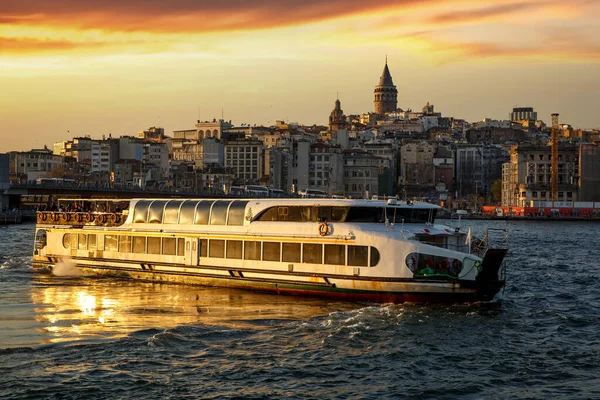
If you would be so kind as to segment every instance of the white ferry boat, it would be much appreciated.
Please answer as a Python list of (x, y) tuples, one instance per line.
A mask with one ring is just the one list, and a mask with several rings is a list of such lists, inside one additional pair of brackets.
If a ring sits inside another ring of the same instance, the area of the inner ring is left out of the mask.
[(402, 202), (394, 200), (317, 199), (152, 199), (114, 200), (61, 200), (57, 211), (38, 212), (33, 259), (34, 267), (51, 268), (61, 262), (68, 262), (85, 273), (117, 275), (148, 281), (244, 288), (278, 293), (312, 295), (381, 302), (462, 302), (491, 300), (505, 285), (504, 259), (507, 249), (489, 247), (486, 239), (472, 246), (469, 233), (434, 223), (438, 206), (425, 203)]

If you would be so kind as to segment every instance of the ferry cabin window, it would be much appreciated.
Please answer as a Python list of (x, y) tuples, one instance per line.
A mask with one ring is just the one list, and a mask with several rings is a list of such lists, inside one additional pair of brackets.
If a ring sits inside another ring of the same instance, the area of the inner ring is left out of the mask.
[(159, 237), (148, 237), (147, 240), (147, 253), (150, 254), (161, 254), (161, 238)]
[(162, 238), (162, 254), (165, 255), (176, 255), (176, 239), (174, 238)]
[(211, 239), (209, 242), (209, 256), (212, 257), (220, 258), (224, 258), (224, 252), (225, 242), (226, 241), (222, 240)]
[(229, 205), (232, 201), (224, 200), (217, 200), (213, 205), (211, 212), (210, 221), (210, 225), (226, 225), (227, 212)]
[(208, 240), (206, 239), (200, 239), (199, 244), (199, 251), (200, 257), (207, 257), (208, 253)]
[[(280, 254), (281, 244), (278, 242), (263, 242), (263, 261), (275, 261), (280, 262)], [(299, 248), (297, 251), (299, 257)]]
[(190, 224), (194, 223), (194, 214), (196, 207), (198, 203), (197, 201), (192, 201), (188, 200), (183, 203), (180, 209), (179, 222), (181, 224)]
[(163, 223), (168, 224), (177, 224), (179, 221), (179, 209), (181, 205), (182, 201), (175, 200), (171, 200), (166, 204), (163, 216)]
[[(261, 242), (257, 241), (246, 241), (244, 244), (244, 259), (251, 260), (260, 260), (261, 254)], [(277, 254), (277, 255), (279, 259), (279, 254)]]
[(389, 207), (385, 208), (381, 207), (350, 207), (345, 222), (360, 222), (385, 223), (386, 219), (390, 222), (394, 222), (398, 224), (403, 223), (419, 223), (434, 222), (437, 211), (436, 209), (403, 208), (395, 207)]
[(463, 264), (461, 260), (447, 257), (429, 255), (420, 253), (410, 253), (405, 260), (407, 266), (415, 276), (426, 277), (441, 277), (458, 278), (463, 268)]
[(227, 225), (234, 225), (241, 226), (244, 224), (245, 210), (246, 206), (248, 202), (246, 201), (236, 200), (231, 203), (229, 208), (227, 221)]
[(368, 246), (362, 246), (348, 245), (348, 266), (368, 267)]
[(322, 244), (313, 244), (305, 243), (303, 246), (303, 263), (309, 263), (322, 264)]
[(207, 225), (209, 221), (210, 211), (212, 205), (215, 201), (210, 201), (204, 200), (199, 203), (196, 209), (196, 213), (194, 223), (202, 225)]
[(366, 222), (375, 223), (380, 222), (384, 222), (384, 212), (383, 208), (369, 207), (350, 207), (346, 218), (346, 222), (359, 222), (357, 223)]
[(346, 217), (348, 207), (306, 206), (280, 206), (278, 207), (271, 207), (258, 216), (256, 220), (261, 221), (299, 222), (314, 222), (326, 220), (332, 222), (343, 222)]
[(345, 258), (346, 250), (344, 245), (335, 245), (325, 244), (325, 264), (340, 265), (345, 265)]
[(97, 248), (97, 236), (94, 234), (89, 234), (88, 237), (88, 250), (96, 250)]
[(166, 201), (160, 200), (155, 200), (157, 201), (153, 201), (149, 208), (148, 222), (151, 223), (162, 223), (163, 217), (163, 212)]
[(131, 236), (124, 235), (120, 235), (119, 238), (119, 252), (126, 253), (130, 253), (131, 251)]
[(118, 251), (118, 236), (116, 235), (106, 235), (105, 238), (104, 243), (105, 251)]
[(227, 258), (234, 259), (242, 259), (242, 241), (234, 240), (227, 240)]
[(81, 250), (87, 250), (87, 235), (85, 234), (79, 234), (78, 243), (78, 249)]
[(146, 253), (146, 237), (140, 236), (134, 236), (133, 239), (133, 253)]
[(151, 202), (152, 201), (142, 200), (141, 200), (136, 203), (134, 211), (133, 220), (134, 223), (145, 223), (147, 218), (148, 212), (148, 208)]
[(69, 249), (70, 247), (71, 238), (71, 234), (67, 233), (63, 235), (63, 239), (62, 242), (63, 246), (65, 249)]
[(185, 239), (183, 238), (178, 238), (177, 241), (177, 255), (180, 256), (184, 256), (185, 252)]
[(301, 262), (301, 243), (283, 243), (282, 256), (283, 262)]
[(370, 247), (371, 252), (370, 261), (370, 267), (373, 267), (377, 265), (380, 260), (380, 254), (378, 250), (374, 247)]

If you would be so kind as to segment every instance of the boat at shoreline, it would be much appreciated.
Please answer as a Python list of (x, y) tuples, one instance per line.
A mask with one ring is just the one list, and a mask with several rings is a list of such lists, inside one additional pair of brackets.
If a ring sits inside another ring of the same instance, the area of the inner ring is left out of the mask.
[(490, 301), (505, 286), (505, 248), (492, 248), (487, 237), (482, 240), (471, 240), (470, 233), (434, 223), (438, 206), (426, 203), (401, 202), (396, 200), (311, 199), (134, 199), (125, 201), (110, 199), (62, 199), (55, 211), (38, 211), (33, 256), (33, 267), (51, 269), (66, 263), (84, 273), (120, 276), (146, 281), (240, 288), (287, 294), (307, 295), (379, 302), (450, 302)]

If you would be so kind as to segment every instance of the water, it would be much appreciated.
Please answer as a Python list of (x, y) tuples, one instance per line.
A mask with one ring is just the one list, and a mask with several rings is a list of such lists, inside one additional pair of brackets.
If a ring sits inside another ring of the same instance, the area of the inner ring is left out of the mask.
[(600, 223), (464, 221), (477, 235), (485, 225), (510, 229), (508, 286), (496, 302), (447, 306), (405, 304), (401, 305), (340, 302), (220, 289), (151, 284), (85, 276), (53, 276), (31, 270), (32, 225), (0, 227), (0, 398), (92, 398), (96, 399), (163, 398), (329, 398), (543, 399), (554, 398), (577, 399), (600, 398), (600, 291), (597, 286)]

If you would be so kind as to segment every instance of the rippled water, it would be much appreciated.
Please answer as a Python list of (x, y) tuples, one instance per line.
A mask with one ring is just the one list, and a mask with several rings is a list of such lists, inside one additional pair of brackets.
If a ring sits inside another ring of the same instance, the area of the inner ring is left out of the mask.
[(600, 224), (590, 223), (467, 221), (476, 234), (486, 225), (510, 229), (508, 283), (505, 293), (492, 303), (445, 306), (406, 304), (401, 305), (349, 303), (220, 289), (151, 284), (94, 277), (58, 277), (32, 271), (30, 254), (34, 225), (0, 227), (0, 398), (247, 398), (396, 398), (577, 399), (600, 398), (600, 289), (595, 278), (598, 274)]

